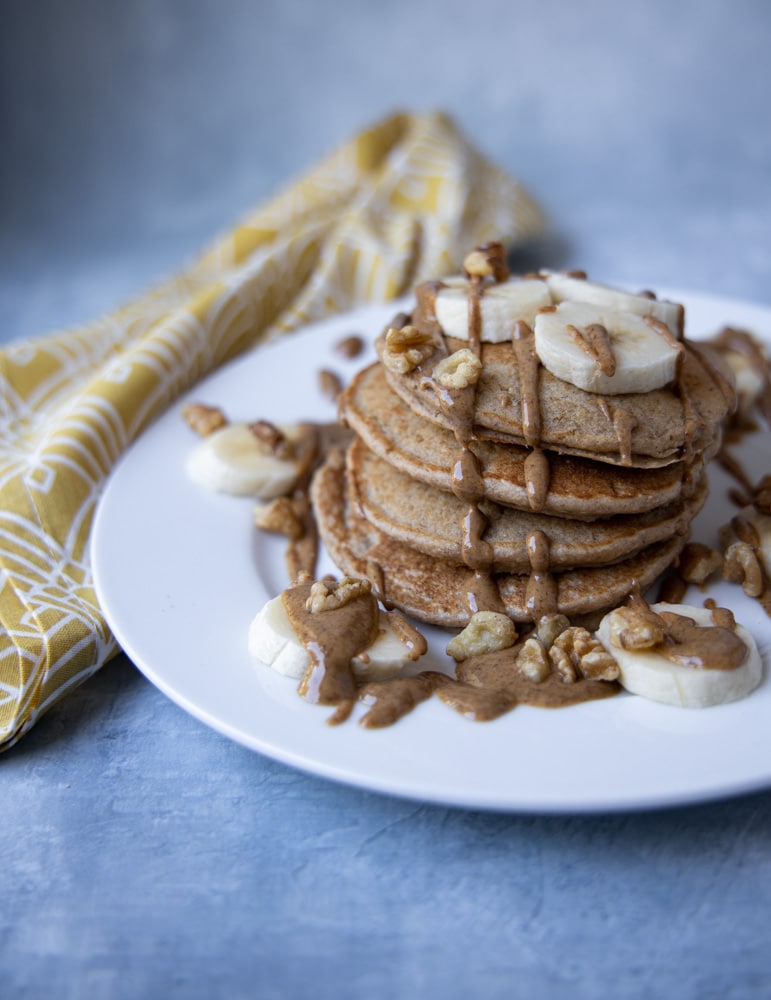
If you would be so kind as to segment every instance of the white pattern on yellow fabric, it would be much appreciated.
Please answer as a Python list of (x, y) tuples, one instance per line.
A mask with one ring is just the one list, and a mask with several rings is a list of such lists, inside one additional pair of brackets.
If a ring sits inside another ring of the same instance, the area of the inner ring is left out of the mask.
[(384, 300), (404, 293), (417, 281), (454, 270), (470, 244), (501, 237), (511, 245), (543, 228), (541, 213), (518, 184), (476, 152), (445, 116), (397, 114), (361, 133), (226, 234), (183, 273), (152, 290), (136, 302), (80, 329), (6, 347), (0, 358), (0, 748), (12, 745), (62, 694), (97, 670), (117, 650), (96, 601), (89, 562), (89, 531), (101, 487), (118, 457), (149, 422), (205, 374), (245, 349), (297, 327), (368, 300)]

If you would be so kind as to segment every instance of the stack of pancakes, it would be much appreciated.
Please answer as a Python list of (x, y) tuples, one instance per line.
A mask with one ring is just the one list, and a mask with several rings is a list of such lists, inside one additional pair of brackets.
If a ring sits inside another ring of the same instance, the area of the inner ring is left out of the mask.
[[(312, 498), (322, 540), (334, 561), (345, 574), (369, 577), (382, 600), (420, 620), (444, 626), (463, 626), (477, 610), (503, 611), (516, 622), (536, 621), (547, 613), (586, 618), (620, 604), (636, 587), (644, 591), (676, 560), (688, 538), (690, 524), (707, 497), (705, 463), (718, 449), (722, 424), (733, 405), (733, 388), (718, 360), (682, 338), (682, 310), (677, 311), (679, 329), (662, 338), (678, 345), (677, 371), (668, 384), (641, 392), (612, 393), (587, 391), (545, 369), (534, 349), (534, 315), (522, 318), (513, 307), (509, 340), (485, 340), (483, 300), (490, 288), (508, 276), (468, 276), (452, 281), (468, 293), (468, 334), (462, 338), (449, 336), (437, 318), (437, 298), (447, 281), (420, 285), (413, 313), (399, 315), (377, 341), (379, 361), (358, 374), (341, 398), (341, 419), (355, 432), (348, 450), (331, 455), (314, 478)], [(437, 380), (449, 357), (468, 360), (469, 351), (478, 359), (468, 384)], [(529, 277), (549, 287), (545, 273)], [(555, 312), (554, 303), (536, 311)]]

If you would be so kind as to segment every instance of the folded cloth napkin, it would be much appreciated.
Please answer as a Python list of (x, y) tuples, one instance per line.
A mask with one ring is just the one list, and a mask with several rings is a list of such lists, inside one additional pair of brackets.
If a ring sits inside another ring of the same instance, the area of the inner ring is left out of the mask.
[(497, 237), (510, 245), (543, 229), (541, 212), (517, 183), (482, 157), (445, 116), (397, 114), (362, 132), (234, 228), (186, 270), (136, 301), (85, 327), (26, 342), (13, 343), (0, 353), (1, 421), (0, 478), (0, 749), (14, 744), (55, 701), (105, 663), (118, 650), (96, 601), (89, 561), (89, 532), (100, 490), (116, 460), (142, 429), (182, 392), (229, 357), (292, 328), (368, 300), (383, 300), (403, 294), (417, 281), (454, 270), (469, 246)]

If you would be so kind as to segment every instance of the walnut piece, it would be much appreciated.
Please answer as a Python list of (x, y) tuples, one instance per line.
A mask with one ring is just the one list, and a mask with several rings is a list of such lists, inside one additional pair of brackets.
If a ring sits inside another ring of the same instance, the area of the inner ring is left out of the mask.
[(361, 336), (356, 334), (352, 334), (335, 343), (335, 351), (343, 357), (350, 360), (359, 356), (364, 349), (365, 344)]
[(517, 667), (524, 676), (536, 683), (541, 683), (552, 673), (552, 667), (549, 655), (542, 641), (535, 637), (531, 636), (523, 644), (516, 659)]
[(445, 388), (458, 389), (463, 389), (476, 384), (482, 371), (482, 362), (470, 348), (462, 348), (445, 358), (436, 365), (433, 372), (434, 379)]
[(723, 558), (722, 576), (727, 581), (741, 584), (745, 594), (750, 597), (759, 597), (764, 591), (764, 581), (762, 569), (757, 554), (747, 542), (739, 541), (728, 546)]
[(615, 659), (595, 637), (583, 627), (571, 626), (559, 635), (554, 642), (549, 652), (549, 656), (556, 671), (565, 683), (573, 683), (582, 678), (593, 680), (616, 680), (619, 675), (619, 668)]
[(248, 425), (250, 431), (257, 441), (264, 452), (272, 454), (281, 459), (288, 459), (294, 456), (294, 448), (292, 443), (277, 426), (266, 420), (259, 420)]
[(346, 605), (365, 594), (369, 594), (371, 590), (371, 584), (369, 580), (344, 577), (337, 583), (333, 580), (326, 579), (317, 581), (312, 584), (310, 594), (306, 602), (306, 609), (314, 614), (337, 609)]
[(662, 628), (654, 619), (643, 614), (631, 607), (621, 607), (611, 612), (609, 620), (609, 632), (611, 644), (620, 649), (634, 651), (653, 649), (664, 642), (664, 633)]
[(719, 552), (704, 543), (693, 542), (686, 545), (681, 554), (677, 569), (679, 575), (687, 583), (702, 586), (715, 573), (720, 570), (722, 563), (722, 558)]
[(436, 345), (431, 335), (421, 331), (410, 324), (400, 328), (390, 327), (385, 336), (385, 349), (383, 355), (383, 362), (387, 368), (397, 374), (408, 374), (429, 357), (436, 350)]
[(282, 535), (295, 541), (302, 537), (304, 533), (303, 521), (298, 517), (291, 500), (287, 497), (280, 497), (265, 504), (254, 506), (254, 523), (260, 529)]
[(566, 615), (560, 614), (550, 614), (540, 618), (537, 624), (536, 630), (536, 634), (547, 650), (552, 646), (556, 638), (570, 626), (570, 622)]
[(446, 649), (447, 654), (458, 662), (479, 654), (499, 651), (513, 646), (517, 640), (517, 632), (513, 623), (505, 614), (488, 611), (480, 611), (472, 615), (467, 626), (451, 640)]
[(322, 395), (326, 398), (333, 402), (337, 400), (342, 391), (343, 387), (342, 381), (337, 374), (327, 369), (323, 369), (319, 371), (319, 388)]
[(194, 402), (183, 407), (182, 414), (189, 427), (202, 436), (206, 436), (227, 425), (228, 421), (222, 410), (218, 407), (214, 407)]

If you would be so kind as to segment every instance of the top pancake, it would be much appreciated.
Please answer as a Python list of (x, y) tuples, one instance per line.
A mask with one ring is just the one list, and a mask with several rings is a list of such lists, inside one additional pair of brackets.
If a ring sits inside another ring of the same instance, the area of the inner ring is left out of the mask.
[[(384, 367), (377, 363), (357, 374), (340, 399), (340, 411), (345, 421), (366, 443), (373, 452), (413, 478), (445, 490), (452, 490), (452, 470), (458, 455), (457, 443), (451, 431), (435, 423), (419, 418), (389, 387)], [(690, 465), (680, 462), (661, 467), (641, 469), (601, 464), (583, 458), (554, 453), (549, 455), (550, 483), (542, 510), (547, 513), (587, 520), (613, 515), (641, 513), (671, 502), (679, 496), (683, 482), (701, 474), (702, 462), (700, 458)], [(524, 465), (530, 450), (520, 445), (504, 445), (483, 439), (473, 443), (473, 450), (480, 462), (486, 498), (525, 510), (530, 509)]]
[[(538, 386), (541, 426), (540, 445), (547, 449), (613, 464), (647, 468), (667, 465), (698, 453), (714, 453), (719, 443), (722, 423), (734, 403), (726, 394), (720, 366), (705, 347), (687, 343), (679, 383), (649, 392), (606, 396), (581, 390), (539, 366)], [(482, 372), (475, 391), (474, 432), (478, 437), (504, 443), (525, 444), (522, 416), (522, 396), (517, 361), (511, 343), (481, 343)], [(442, 336), (435, 321), (431, 324), (417, 310), (409, 321), (436, 336), (436, 350), (412, 371), (401, 375), (384, 366), (389, 385), (416, 415), (451, 430), (451, 424), (429, 382), (435, 366), (445, 357), (467, 346), (469, 342)], [(621, 409), (631, 421), (630, 455), (625, 455), (625, 447), (616, 430), (614, 418)], [(375, 344), (382, 361), (385, 342), (382, 335)]]

